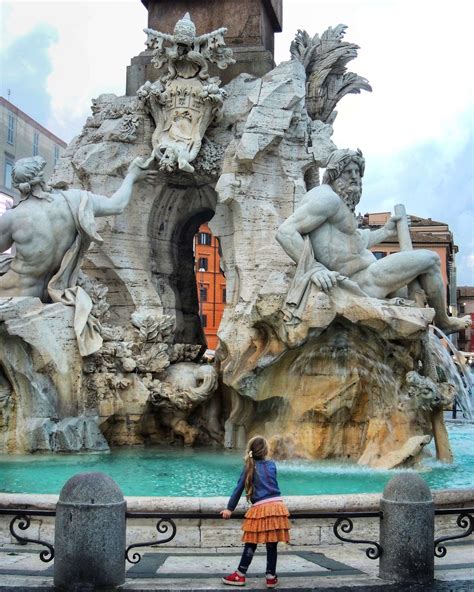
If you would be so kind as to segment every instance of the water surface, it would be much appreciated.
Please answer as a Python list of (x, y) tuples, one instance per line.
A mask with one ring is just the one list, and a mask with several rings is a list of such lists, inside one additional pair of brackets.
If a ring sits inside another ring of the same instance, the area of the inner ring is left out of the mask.
[[(125, 495), (136, 496), (229, 496), (235, 484), (242, 466), (242, 452), (204, 449), (161, 448), (120, 448), (108, 453), (80, 454), (39, 454), (24, 456), (12, 456), (0, 455), (0, 491), (24, 493), (58, 493), (66, 481), (72, 476), (81, 472), (100, 471), (109, 475), (119, 484)], [(375, 470), (348, 463), (325, 461), (293, 461), (277, 461), (279, 481), (283, 495), (349, 494), (354, 493), (380, 493), (390, 478), (395, 475), (396, 471)], [(420, 473), (432, 489), (474, 487), (474, 424), (450, 424), (449, 429), (451, 442), (456, 462), (452, 465), (441, 464), (432, 458), (425, 460), (426, 470)], [(434, 444), (429, 447), (434, 453)]]

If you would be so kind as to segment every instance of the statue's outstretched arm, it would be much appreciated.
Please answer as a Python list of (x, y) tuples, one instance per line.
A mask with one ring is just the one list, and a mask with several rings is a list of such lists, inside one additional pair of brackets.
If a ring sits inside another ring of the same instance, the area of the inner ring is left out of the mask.
[(94, 215), (98, 217), (121, 214), (127, 206), (131, 198), (134, 184), (139, 180), (143, 179), (152, 182), (157, 175), (157, 171), (143, 168), (139, 165), (142, 164), (141, 159), (135, 159), (131, 164), (125, 177), (121, 185), (118, 189), (110, 198), (98, 195), (93, 195), (92, 199), (94, 211)]

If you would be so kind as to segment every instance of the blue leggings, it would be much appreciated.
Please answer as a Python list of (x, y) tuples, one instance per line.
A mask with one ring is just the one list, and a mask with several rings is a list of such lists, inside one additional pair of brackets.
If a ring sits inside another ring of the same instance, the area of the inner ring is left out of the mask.
[[(249, 566), (252, 561), (257, 545), (252, 543), (246, 543), (244, 547), (241, 559), (237, 570), (243, 574), (246, 574)], [(266, 543), (267, 559), (266, 574), (274, 576), (276, 575), (277, 551), (277, 542), (273, 543)]]

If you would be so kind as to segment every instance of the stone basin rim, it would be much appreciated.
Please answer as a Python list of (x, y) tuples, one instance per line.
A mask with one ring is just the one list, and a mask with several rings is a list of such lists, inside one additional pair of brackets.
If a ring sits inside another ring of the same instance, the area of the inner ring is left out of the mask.
[[(383, 493), (365, 493), (358, 494), (319, 495), (307, 496), (283, 496), (290, 512), (321, 511), (340, 512), (379, 511)], [(128, 511), (147, 512), (190, 512), (203, 513), (218, 512), (227, 505), (228, 497), (175, 497), (125, 496)], [(4, 493), (0, 493), (0, 508), (9, 509), (55, 510), (60, 494)], [(464, 489), (453, 489), (431, 490), (435, 507), (474, 507), (474, 487)], [(249, 507), (241, 499), (235, 511), (244, 511)]]

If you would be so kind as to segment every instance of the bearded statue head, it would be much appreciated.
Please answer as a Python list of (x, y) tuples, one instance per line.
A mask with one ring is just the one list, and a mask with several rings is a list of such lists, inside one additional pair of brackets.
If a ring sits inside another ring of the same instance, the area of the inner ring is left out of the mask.
[(356, 206), (359, 202), (362, 191), (362, 184), (361, 180), (364, 174), (365, 168), (365, 160), (360, 150), (355, 151), (347, 149), (340, 149), (333, 152), (328, 160), (326, 170), (323, 179), (323, 183), (330, 185), (352, 211), (354, 211)]

